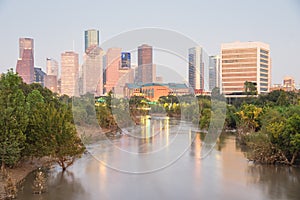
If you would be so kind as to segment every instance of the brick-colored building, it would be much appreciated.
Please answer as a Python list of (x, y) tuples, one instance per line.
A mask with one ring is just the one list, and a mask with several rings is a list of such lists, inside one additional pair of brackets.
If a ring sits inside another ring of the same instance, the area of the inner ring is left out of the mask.
[(190, 91), (186, 84), (168, 83), (161, 84), (157, 83), (138, 84), (134, 84), (130, 83), (131, 84), (126, 84), (124, 88), (124, 97), (129, 98), (133, 96), (142, 96), (146, 98), (151, 101), (157, 101), (161, 96), (174, 95), (174, 96), (190, 94)]
[(121, 64), (121, 48), (109, 48), (106, 53), (106, 59), (105, 78), (105, 84), (104, 82), (105, 93), (107, 93), (114, 90), (114, 88), (118, 82), (120, 75), (119, 76), (119, 71)]
[(34, 82), (34, 46), (33, 48), (34, 43), (32, 38), (20, 38), (19, 41), (19, 58), (17, 62), (16, 68), (16, 72), (20, 75), (25, 83), (30, 84)]
[(138, 47), (138, 67), (137, 71), (136, 82), (141, 83), (151, 83), (156, 81), (156, 67), (157, 66), (153, 65), (153, 51), (152, 46), (145, 44), (144, 44)]

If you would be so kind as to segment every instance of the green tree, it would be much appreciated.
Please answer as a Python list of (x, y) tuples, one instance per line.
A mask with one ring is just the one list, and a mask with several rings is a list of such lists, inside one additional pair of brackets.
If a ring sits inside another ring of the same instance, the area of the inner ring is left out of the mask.
[(238, 129), (239, 127), (239, 133), (242, 134), (254, 132), (260, 125), (260, 117), (262, 113), (263, 109), (252, 104), (244, 104), (237, 113), (236, 113), (239, 118)]
[(231, 129), (235, 129), (237, 125), (238, 120), (238, 116), (236, 114), (237, 110), (234, 105), (227, 105), (227, 109), (225, 123), (226, 127)]
[(248, 95), (250, 94), (251, 95), (255, 95), (257, 94), (257, 90), (256, 83), (247, 81), (245, 81), (244, 86), (245, 93)]
[(279, 163), (293, 165), (296, 161), (299, 156), (300, 152), (300, 106), (290, 106), (288, 107), (278, 107), (265, 109), (263, 116), (261, 118), (261, 122), (262, 126), (260, 131), (256, 133), (249, 134), (246, 138), (246, 144), (250, 147), (251, 151), (247, 155), (249, 159), (263, 163), (272, 163), (270, 164)]
[(270, 135), (271, 139), (271, 142), (276, 145), (276, 146), (284, 155), (286, 159), (288, 164), (294, 164), (295, 161), (300, 151), (300, 115), (299, 115), (295, 113), (293, 115), (286, 119), (281, 117), (281, 120), (277, 119), (279, 120), (272, 122), (267, 125), (266, 126), (266, 132)]
[(285, 91), (281, 91), (277, 101), (276, 104), (280, 106), (288, 106), (289, 104), (289, 99), (287, 93)]
[(49, 105), (51, 110), (50, 113), (52, 113), (51, 121), (52, 127), (52, 132), (55, 137), (55, 141), (53, 155), (52, 155), (57, 163), (61, 166), (63, 171), (73, 164), (75, 160), (81, 156), (85, 149), (80, 139), (77, 134), (75, 126), (72, 122), (72, 113), (70, 107), (67, 105), (61, 105), (57, 110), (53, 105)]
[(51, 114), (49, 110), (48, 105), (44, 102), (44, 98), (41, 94), (39, 90), (34, 89), (28, 95), (26, 99), (29, 110), (28, 113), (28, 119), (29, 117), (28, 125), (25, 132), (26, 136), (26, 147), (24, 153), (22, 154), (26, 156), (37, 157), (49, 156), (51, 153), (53, 145), (53, 139), (50, 134), (49, 130), (51, 126), (49, 122), (49, 118)]
[(18, 162), (21, 157), (21, 152), (24, 147), (25, 137), (24, 132), (28, 123), (27, 110), (25, 102), (25, 97), (20, 87), (22, 81), (20, 77), (15, 74), (10, 69), (6, 74), (2, 74), (0, 81), (0, 108), (1, 112), (0, 119), (0, 157), (2, 164), (2, 169), (6, 165), (13, 166)]
[(211, 115), (212, 115), (211, 113), (211, 109), (209, 108), (204, 108), (201, 112), (199, 124), (201, 129), (208, 129), (210, 123)]

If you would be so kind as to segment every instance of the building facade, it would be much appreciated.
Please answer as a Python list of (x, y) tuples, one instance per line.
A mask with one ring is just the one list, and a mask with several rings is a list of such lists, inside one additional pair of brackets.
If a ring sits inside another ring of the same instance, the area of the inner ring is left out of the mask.
[(27, 49), (28, 49), (32, 50), (32, 54), (34, 55), (34, 40), (31, 38), (19, 38), (19, 58), (22, 58), (24, 50)]
[(99, 30), (93, 29), (89, 29), (84, 32), (85, 48), (85, 53), (87, 49), (92, 46), (97, 46), (98, 48), (99, 44)]
[(127, 69), (131, 68), (131, 53), (129, 52), (122, 52), (121, 57), (121, 69)]
[(172, 95), (175, 96), (186, 95), (191, 94), (190, 91), (189, 87), (185, 84), (171, 83), (164, 83), (162, 84), (156, 83), (136, 84), (129, 83), (125, 84), (123, 92), (124, 92), (124, 97), (126, 98), (130, 98), (134, 96), (141, 96), (151, 101), (156, 101), (162, 96)]
[(218, 55), (214, 56), (210, 56), (209, 59), (209, 91), (211, 91), (215, 88), (217, 87), (220, 88), (220, 76), (221, 78), (220, 69), (220, 56)]
[(58, 81), (58, 62), (55, 60), (51, 58), (47, 58), (46, 61), (46, 73), (47, 75), (45, 77), (45, 87), (46, 87), (52, 91), (52, 92), (57, 93), (58, 91), (58, 85), (57, 87)]
[(84, 56), (84, 63), (82, 66), (82, 88), (83, 94), (90, 93), (91, 93), (97, 96), (103, 95), (103, 60), (104, 52), (100, 47), (96, 46), (90, 46), (86, 51), (85, 55)]
[(136, 82), (143, 83), (151, 83), (156, 81), (156, 70), (154, 65), (153, 64), (153, 51), (152, 46), (145, 44), (144, 44), (138, 47), (138, 67), (137, 71)]
[(295, 91), (296, 89), (295, 81), (293, 77), (287, 76), (285, 78), (284, 76), (283, 83), (283, 89), (286, 91)]
[(55, 59), (51, 58), (46, 58), (46, 73), (47, 75), (51, 75), (58, 76), (58, 63)]
[(44, 71), (43, 72), (41, 68), (34, 68), (34, 83), (38, 83), (42, 85), (43, 88), (45, 85), (45, 81), (46, 73)]
[(104, 85), (105, 89), (105, 93), (107, 93), (111, 91), (114, 91), (114, 87), (115, 87), (119, 80), (120, 75), (119, 73), (119, 69), (121, 65), (121, 48), (109, 48), (106, 53), (105, 60), (106, 60), (105, 75), (105, 81)]
[(188, 78), (191, 89), (192, 88), (195, 90), (204, 90), (204, 68), (203, 51), (202, 47), (198, 46), (196, 47), (190, 48), (188, 51), (189, 66), (188, 67)]
[(232, 43), (226, 43), (221, 45), (221, 68), (222, 92), (225, 94), (242, 94), (245, 90), (245, 82), (251, 82), (256, 86), (257, 90), (257, 94), (266, 93), (270, 91), (271, 77), (271, 66), (270, 49), (268, 44), (260, 42), (236, 42)]
[(79, 67), (78, 54), (72, 51), (68, 51), (61, 54), (61, 84), (60, 86), (61, 94), (65, 94), (69, 96), (78, 96), (78, 75)]
[(16, 71), (23, 80), (25, 83), (30, 84), (34, 82), (34, 42), (32, 38), (20, 38), (19, 41), (19, 56), (16, 67)]
[(58, 93), (58, 81), (57, 76), (51, 75), (47, 75), (43, 78), (45, 78), (44, 83), (45, 81), (45, 87), (49, 89), (54, 93)]

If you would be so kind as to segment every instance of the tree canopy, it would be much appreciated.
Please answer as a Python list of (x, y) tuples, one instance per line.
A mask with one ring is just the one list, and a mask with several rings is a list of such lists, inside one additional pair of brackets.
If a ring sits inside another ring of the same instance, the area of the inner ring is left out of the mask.
[(9, 166), (14, 167), (22, 158), (29, 157), (39, 157), (49, 156), (53, 158), (64, 170), (73, 163), (75, 159), (79, 157), (83, 152), (84, 148), (77, 134), (73, 120), (70, 101), (70, 98), (65, 96), (61, 98), (56, 94), (47, 89), (42, 87), (38, 84), (27, 84), (23, 83), (21, 78), (11, 70), (1, 76), (0, 81), (0, 108), (1, 112), (0, 119), (0, 156), (2, 167)]

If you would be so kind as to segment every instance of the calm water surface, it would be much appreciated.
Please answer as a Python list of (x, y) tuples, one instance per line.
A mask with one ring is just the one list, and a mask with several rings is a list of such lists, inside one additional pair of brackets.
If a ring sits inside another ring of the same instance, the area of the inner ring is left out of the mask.
[[(300, 168), (273, 166), (261, 166), (248, 163), (234, 136), (228, 135), (222, 136), (209, 156), (204, 159), (200, 159), (202, 135), (194, 133), (192, 143), (186, 150), (181, 157), (173, 154), (180, 154), (174, 148), (180, 149), (187, 144), (191, 137), (191, 131), (181, 131), (179, 135), (175, 125), (166, 120), (153, 120), (149, 124), (135, 134), (150, 134), (151, 138), (137, 139), (136, 135), (126, 135), (106, 141), (101, 141), (88, 147), (96, 157), (86, 154), (80, 159), (63, 174), (58, 167), (50, 170), (48, 181), (48, 192), (42, 195), (32, 195), (33, 174), (29, 175), (25, 182), (23, 191), (19, 192), (18, 199), (33, 200), (68, 200), (129, 199), (202, 199), (250, 199), (283, 199), (300, 200)], [(147, 168), (151, 169), (170, 162), (175, 158), (180, 158), (165, 168), (149, 173), (139, 174), (125, 173), (111, 168), (121, 168), (127, 170), (131, 167), (135, 170)], [(139, 153), (155, 153), (159, 146), (166, 151), (161, 155), (139, 163), (140, 159)], [(111, 146), (117, 147), (138, 156), (131, 158), (115, 150)], [(95, 157), (107, 163), (99, 162)], [(185, 127), (191, 126), (186, 123)]]

